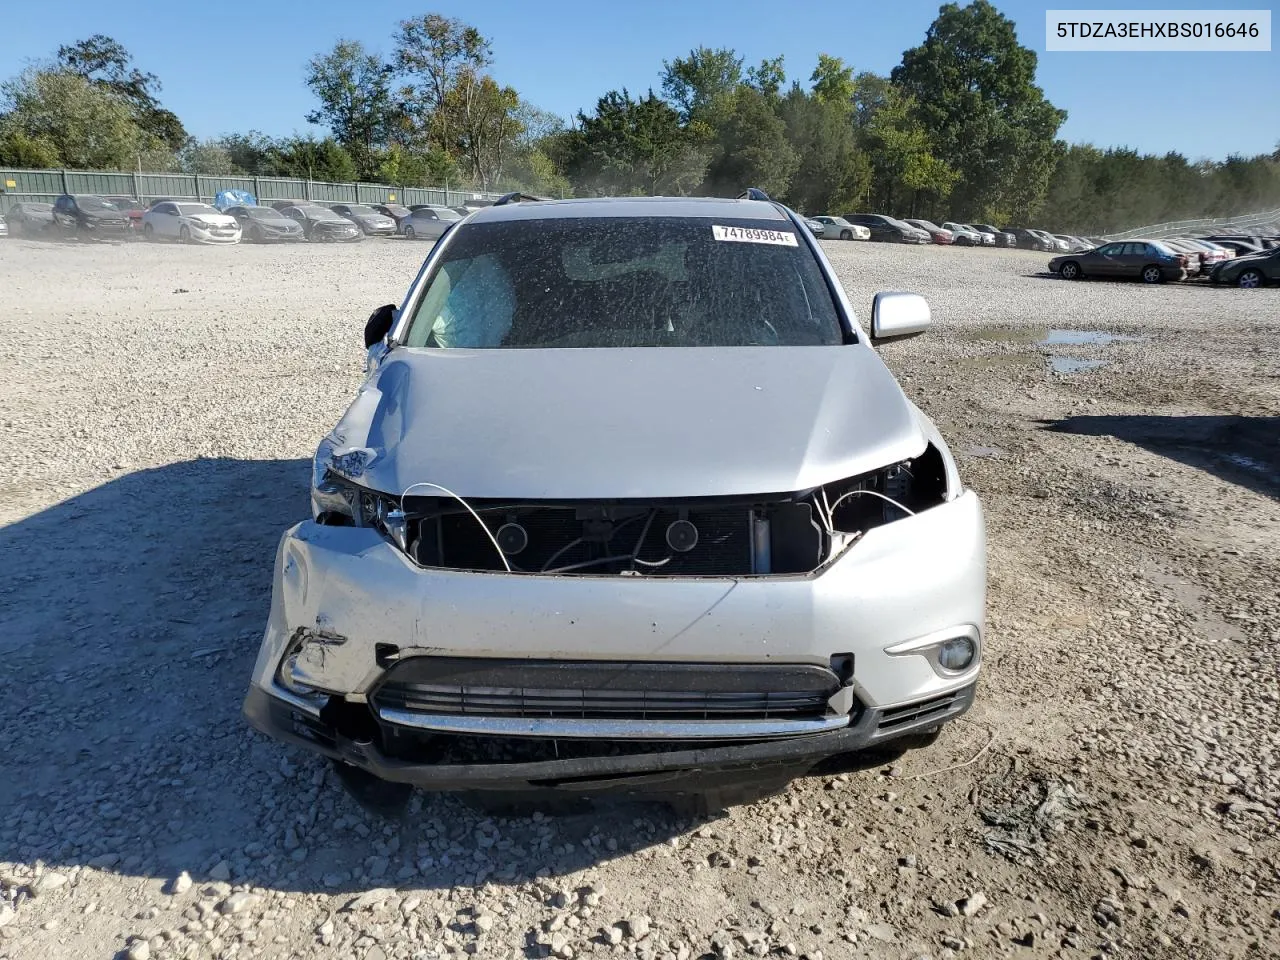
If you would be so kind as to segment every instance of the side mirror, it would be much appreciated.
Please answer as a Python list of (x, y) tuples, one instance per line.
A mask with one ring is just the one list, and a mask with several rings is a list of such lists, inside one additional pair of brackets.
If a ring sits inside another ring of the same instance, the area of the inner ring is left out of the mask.
[(396, 308), (394, 304), (387, 304), (378, 308), (369, 316), (364, 329), (364, 342), (367, 349), (384, 340), (389, 333), (395, 321)]
[(931, 311), (926, 299), (915, 293), (886, 291), (877, 293), (873, 300), (871, 322), (871, 338), (873, 343), (916, 336), (925, 331), (931, 325)]

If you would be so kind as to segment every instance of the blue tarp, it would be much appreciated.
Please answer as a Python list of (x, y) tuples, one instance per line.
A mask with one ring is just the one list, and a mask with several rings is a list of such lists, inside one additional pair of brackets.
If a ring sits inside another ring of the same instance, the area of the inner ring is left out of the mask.
[(220, 191), (215, 197), (213, 205), (220, 210), (225, 210), (230, 207), (239, 205), (250, 206), (257, 204), (256, 198), (247, 191), (235, 189)]

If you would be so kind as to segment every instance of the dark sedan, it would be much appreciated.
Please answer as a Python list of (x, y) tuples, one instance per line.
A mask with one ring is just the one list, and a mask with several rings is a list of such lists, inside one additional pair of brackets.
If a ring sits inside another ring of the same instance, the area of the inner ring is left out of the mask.
[(882, 242), (928, 244), (934, 242), (929, 232), (887, 215), (851, 213), (843, 215), (850, 223), (863, 225), (870, 231), (872, 242)]
[(316, 204), (302, 204), (285, 207), (281, 212), (287, 217), (299, 223), (306, 238), (312, 241), (354, 241), (363, 240), (364, 234), (358, 226), (330, 209)]
[(1265, 249), (1259, 238), (1253, 238), (1238, 236), (1219, 235), (1198, 238), (1209, 241), (1234, 251), (1237, 256), (1245, 256), (1260, 253)]
[(243, 240), (253, 242), (296, 242), (304, 239), (302, 226), (279, 211), (271, 207), (238, 205), (228, 208), (225, 212), (236, 219), (241, 226)]
[(1002, 231), (992, 225), (983, 223), (973, 223), (973, 228), (984, 234), (990, 234), (995, 236), (997, 246), (1012, 248), (1017, 246), (1017, 239), (1015, 235), (1006, 231)]
[(53, 206), (53, 215), (56, 228), (65, 235), (90, 238), (126, 238), (132, 233), (130, 216), (99, 195), (77, 195), (63, 195), (57, 198)]
[(1053, 252), (1057, 247), (1050, 241), (1046, 240), (1040, 231), (1023, 228), (1006, 227), (1003, 232), (1011, 234), (1015, 237), (1015, 244), (1017, 248), (1047, 252)]
[(1105, 244), (1093, 250), (1055, 257), (1048, 262), (1049, 270), (1060, 275), (1064, 279), (1073, 280), (1085, 277), (1118, 278), (1135, 278), (1149, 284), (1185, 279), (1188, 273), (1189, 255), (1178, 253), (1159, 241), (1145, 240), (1134, 240)]
[(40, 202), (24, 202), (13, 205), (5, 215), (11, 236), (37, 236), (48, 235), (54, 228), (53, 204)]
[(397, 233), (397, 220), (379, 212), (371, 206), (363, 204), (346, 204), (340, 203), (331, 205), (330, 210), (356, 224), (366, 236), (391, 236)]
[(1225, 261), (1214, 267), (1210, 274), (1210, 280), (1215, 283), (1227, 283), (1243, 288), (1256, 288), (1272, 283), (1280, 282), (1280, 246), (1258, 254), (1241, 256)]

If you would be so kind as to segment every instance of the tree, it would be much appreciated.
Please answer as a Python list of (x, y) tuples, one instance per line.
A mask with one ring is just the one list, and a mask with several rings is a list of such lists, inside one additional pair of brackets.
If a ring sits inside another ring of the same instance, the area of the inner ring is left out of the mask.
[(313, 137), (295, 137), (274, 142), (268, 149), (268, 175), (333, 182), (349, 182), (356, 179), (357, 170), (354, 161), (341, 145), (332, 136), (319, 140)]
[(1041, 202), (1056, 159), (1054, 140), (1066, 113), (1052, 106), (1035, 82), (1036, 52), (1019, 44), (1013, 22), (996, 10), (988, 0), (977, 0), (963, 8), (953, 3), (945, 4), (928, 31), (924, 44), (904, 52), (901, 64), (892, 71), (891, 80), (915, 101), (918, 117), (941, 156), (946, 156), (960, 174), (952, 203), (957, 216), (978, 219), (1020, 218), (1032, 212)]
[(3, 85), (3, 95), (8, 108), (0, 119), (0, 141), (13, 160), (86, 169), (133, 169), (142, 153), (162, 144), (136, 124), (132, 108), (118, 94), (88, 81), (79, 74), (64, 70), (29, 70)]
[(316, 55), (308, 64), (306, 82), (320, 102), (320, 106), (306, 116), (309, 122), (326, 125), (356, 163), (358, 176), (368, 179), (374, 176), (380, 161), (380, 153), (388, 141), (394, 121), (394, 106), (391, 91), (391, 68), (357, 41), (339, 40), (328, 53)]
[(810, 78), (814, 97), (819, 102), (849, 106), (852, 102), (855, 88), (852, 68), (846, 66), (841, 58), (819, 53), (817, 65)]
[(777, 97), (781, 88), (785, 82), (784, 57), (780, 56), (770, 59), (763, 59), (759, 66), (747, 68), (747, 84), (760, 91), (770, 98)]
[(734, 94), (732, 110), (719, 126), (717, 138), (719, 151), (707, 172), (707, 185), (712, 192), (735, 194), (749, 186), (756, 186), (773, 195), (780, 196), (786, 192), (799, 161), (786, 135), (786, 125), (775, 111), (771, 99), (760, 91), (744, 85)]
[(145, 132), (167, 144), (171, 150), (180, 150), (189, 136), (175, 114), (161, 106), (157, 98), (162, 85), (153, 73), (144, 73), (134, 66), (131, 55), (120, 43), (105, 35), (95, 34), (87, 39), (59, 47), (56, 56), (58, 64), (63, 70), (75, 73), (94, 85), (114, 93), (130, 107), (135, 121)]
[(696, 133), (683, 127), (677, 110), (650, 91), (644, 99), (635, 100), (625, 91), (613, 91), (600, 98), (593, 116), (578, 113), (579, 129), (567, 134), (562, 145), (565, 167), (579, 191), (609, 195), (660, 194), (690, 194), (702, 182), (707, 166), (707, 148)]
[(457, 19), (429, 13), (421, 17), (401, 21), (397, 32), (394, 59), (396, 70), (406, 81), (400, 92), (403, 110), (426, 140), (447, 153), (457, 148), (453, 112), (444, 108), (465, 76), (477, 76), (491, 61), (491, 44), (474, 28)]
[(179, 168), (183, 173), (213, 176), (223, 176), (241, 174), (247, 172), (237, 166), (231, 152), (223, 143), (213, 140), (198, 141), (193, 138), (179, 152), (177, 158)]
[(917, 208), (922, 201), (936, 206), (950, 194), (960, 176), (933, 151), (928, 132), (916, 117), (915, 105), (909, 97), (890, 88), (890, 92), (869, 120), (860, 135), (873, 169), (872, 196), (876, 207), (892, 214), (915, 216), (923, 212)]
[(798, 166), (784, 198), (789, 205), (809, 215), (846, 213), (862, 207), (869, 191), (872, 173), (866, 154), (858, 149), (847, 105), (821, 101), (807, 93), (796, 83), (781, 101), (779, 111), (786, 127), (786, 135), (798, 158)]
[(681, 119), (687, 123), (705, 118), (736, 91), (742, 80), (742, 60), (732, 49), (700, 47), (691, 51), (688, 57), (663, 62), (662, 89), (667, 99), (673, 103), (680, 112)]
[(516, 114), (520, 99), (512, 86), (500, 87), (492, 78), (467, 71), (463, 73), (446, 98), (443, 110), (451, 115), (450, 125), (455, 132), (457, 148), (465, 164), (465, 171), (471, 181), (486, 191), (502, 175), (503, 163), (520, 132), (520, 124)]

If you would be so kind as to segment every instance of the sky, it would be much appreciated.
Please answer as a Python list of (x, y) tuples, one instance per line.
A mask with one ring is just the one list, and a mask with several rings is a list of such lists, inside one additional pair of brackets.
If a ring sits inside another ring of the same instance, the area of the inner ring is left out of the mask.
[[(160, 98), (198, 138), (254, 129), (273, 135), (318, 131), (303, 119), (315, 103), (303, 80), (307, 60), (341, 38), (358, 40), (386, 55), (398, 20), (430, 11), (464, 19), (492, 41), (495, 79), (516, 88), (527, 101), (568, 118), (611, 89), (660, 90), (662, 63), (700, 45), (733, 47), (749, 64), (783, 54), (788, 77), (807, 85), (819, 51), (841, 57), (856, 69), (887, 73), (900, 61), (903, 50), (922, 42), (940, 0), (651, 0), (612, 3), (599, 0), (427, 0), (413, 4), (383, 0), (311, 0), (306, 4), (276, 0), (219, 0), (216, 5), (155, 0), (44, 0), (36, 4), (12, 1), (0, 16), (0, 79), (52, 55), (59, 45), (102, 32), (124, 44), (142, 69), (156, 74), (164, 85)], [(1181, 152), (1192, 160), (1273, 152), (1280, 143), (1280, 53), (1109, 53), (1045, 52), (1045, 9), (1071, 9), (1066, 1), (995, 0), (995, 5), (1016, 23), (1020, 42), (1039, 52), (1038, 82), (1052, 103), (1069, 112), (1059, 136), (1070, 142), (1129, 147), (1148, 153)], [(1078, 9), (1202, 9), (1216, 6), (1206, 0), (1130, 0), (1122, 4), (1085, 0)], [(1267, 9), (1275, 0), (1236, 0), (1232, 7)]]

